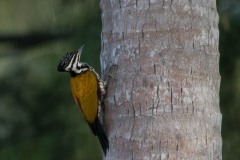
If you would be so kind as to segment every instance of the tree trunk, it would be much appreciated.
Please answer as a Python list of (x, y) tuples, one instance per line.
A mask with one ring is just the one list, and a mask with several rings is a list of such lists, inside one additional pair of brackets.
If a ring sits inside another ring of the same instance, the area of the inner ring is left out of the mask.
[(108, 80), (107, 96), (105, 102), (105, 117), (104, 121), (110, 144), (110, 149), (105, 159), (110, 160), (114, 160), (121, 159), (125, 160), (132, 159), (154, 159), (167, 160), (178, 159), (200, 160), (222, 159), (221, 150), (222, 145), (221, 132), (221, 120), (222, 118), (219, 107), (219, 88), (220, 84), (218, 43), (219, 39), (218, 21), (218, 17), (215, 0), (101, 0), (102, 18), (103, 27), (102, 30), (102, 47), (101, 60), (104, 78)]

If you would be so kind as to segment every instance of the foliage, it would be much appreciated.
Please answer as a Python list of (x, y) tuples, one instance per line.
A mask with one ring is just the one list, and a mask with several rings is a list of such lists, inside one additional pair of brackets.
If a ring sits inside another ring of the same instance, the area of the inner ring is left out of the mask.
[(95, 136), (93, 136), (87, 125), (83, 120), (75, 104), (71, 95), (69, 83), (69, 75), (57, 72), (56, 68), (60, 59), (66, 52), (78, 49), (84, 43), (86, 47), (82, 59), (95, 67), (99, 67), (100, 37), (101, 27), (100, 10), (97, 2), (93, 0), (83, 1), (70, 0), (66, 1), (62, 0), (22, 1), (11, 0), (11, 1), (0, 1), (1, 12), (0, 39), (0, 77), (0, 154), (1, 160), (24, 160), (28, 159), (41, 160), (64, 160), (69, 159), (73, 160), (82, 159), (101, 159), (101, 149)]
[(220, 100), (221, 109), (223, 116), (222, 126), (223, 146), (223, 159), (227, 159), (236, 160), (240, 158), (240, 127), (239, 129), (240, 119), (239, 115), (240, 113), (240, 97), (239, 99), (240, 91), (240, 55), (240, 45), (239, 47), (240, 39), (240, 25), (239, 21), (240, 15), (239, 8), (240, 10), (240, 2), (236, 1), (218, 0), (218, 7), (220, 18), (219, 28), (220, 30), (220, 35), (219, 50), (221, 55), (220, 60), (221, 83)]

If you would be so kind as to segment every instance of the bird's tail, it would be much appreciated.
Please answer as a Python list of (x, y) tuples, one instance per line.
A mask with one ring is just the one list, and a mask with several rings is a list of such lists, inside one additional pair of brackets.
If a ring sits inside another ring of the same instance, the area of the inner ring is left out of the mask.
[(103, 127), (99, 119), (97, 117), (94, 123), (88, 123), (92, 131), (98, 138), (102, 147), (104, 153), (106, 156), (106, 153), (109, 148), (109, 142)]

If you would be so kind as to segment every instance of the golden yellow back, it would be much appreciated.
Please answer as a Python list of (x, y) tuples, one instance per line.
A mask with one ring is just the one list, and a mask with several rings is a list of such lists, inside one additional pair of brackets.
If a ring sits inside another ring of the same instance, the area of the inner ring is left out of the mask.
[(93, 123), (96, 118), (97, 118), (98, 106), (97, 86), (97, 79), (95, 74), (91, 71), (87, 71), (79, 74), (74, 77), (71, 77), (71, 87), (74, 99), (81, 110), (86, 119), (89, 123)]

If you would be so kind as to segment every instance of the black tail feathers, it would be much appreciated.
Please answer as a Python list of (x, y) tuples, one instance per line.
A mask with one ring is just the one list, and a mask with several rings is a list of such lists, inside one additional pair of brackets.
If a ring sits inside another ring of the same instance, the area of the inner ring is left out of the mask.
[(92, 123), (88, 123), (92, 131), (98, 138), (102, 147), (104, 154), (105, 156), (107, 152), (107, 151), (109, 148), (109, 142), (103, 127), (99, 119), (97, 117), (95, 121), (95, 122), (91, 124)]

